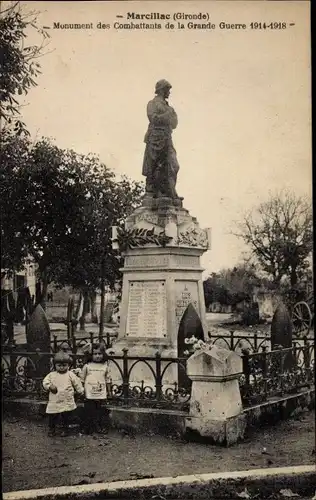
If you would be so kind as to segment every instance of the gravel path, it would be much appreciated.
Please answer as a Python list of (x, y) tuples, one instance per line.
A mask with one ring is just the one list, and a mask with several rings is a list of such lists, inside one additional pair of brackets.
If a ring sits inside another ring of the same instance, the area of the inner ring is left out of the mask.
[(273, 427), (261, 429), (249, 440), (230, 448), (221, 448), (205, 444), (189, 443), (160, 436), (129, 435), (113, 431), (104, 437), (96, 436), (75, 436), (48, 438), (46, 422), (33, 422), (4, 417), (3, 426), (3, 492), (19, 490), (58, 486), (132, 479), (147, 477), (158, 477), (188, 474), (252, 469), (264, 467), (278, 467), (296, 465), (306, 465), (315, 463), (315, 413), (308, 411), (298, 418), (284, 421)]

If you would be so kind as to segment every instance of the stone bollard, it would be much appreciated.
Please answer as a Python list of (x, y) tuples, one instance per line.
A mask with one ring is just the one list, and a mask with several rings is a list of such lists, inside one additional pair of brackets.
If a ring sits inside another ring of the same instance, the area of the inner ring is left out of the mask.
[(293, 331), (292, 322), (288, 309), (285, 304), (281, 302), (278, 306), (274, 313), (273, 318), (271, 324), (271, 350), (278, 349), (280, 345), (284, 348), (288, 348), (292, 347), (292, 329)]
[(187, 374), (192, 381), (192, 385), (189, 417), (186, 418), (186, 432), (197, 433), (215, 443), (228, 446), (235, 443), (244, 436), (245, 428), (245, 419), (242, 413), (242, 404), (238, 380), (242, 372), (242, 359), (237, 353), (213, 345), (207, 349), (195, 352), (187, 361)]
[[(271, 325), (271, 350), (279, 350), (285, 348), (289, 348), (293, 347), (292, 338), (292, 321), (287, 307), (282, 301), (278, 306), (274, 314)], [(272, 361), (273, 361), (272, 368), (275, 377), (279, 377), (283, 375), (284, 371), (292, 371), (295, 364), (295, 360), (293, 355), (293, 351), (285, 351), (285, 354), (280, 353), (273, 356)]]

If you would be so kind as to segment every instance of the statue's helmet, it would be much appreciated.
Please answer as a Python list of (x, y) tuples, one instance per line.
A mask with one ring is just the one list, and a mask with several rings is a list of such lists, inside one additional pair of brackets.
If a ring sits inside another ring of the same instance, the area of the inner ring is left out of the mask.
[(157, 93), (161, 90), (166, 89), (171, 89), (172, 87), (172, 86), (167, 80), (163, 79), (162, 79), (158, 81), (155, 86), (155, 93)]

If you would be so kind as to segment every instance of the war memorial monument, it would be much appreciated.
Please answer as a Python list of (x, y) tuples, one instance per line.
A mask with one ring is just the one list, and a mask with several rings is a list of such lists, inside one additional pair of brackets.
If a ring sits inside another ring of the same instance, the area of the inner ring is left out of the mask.
[[(172, 138), (172, 132), (178, 125), (177, 114), (168, 102), (171, 86), (166, 80), (159, 80), (155, 87), (155, 97), (147, 104), (148, 128), (144, 141), (146, 145), (143, 162), (142, 172), (146, 179), (146, 189), (141, 208), (136, 209), (132, 215), (127, 218), (124, 231), (120, 232), (114, 229), (113, 239), (114, 245), (119, 242), (124, 255), (122, 300), (120, 315), (120, 328), (117, 341), (113, 347), (115, 354), (121, 355), (123, 349), (128, 349), (128, 356), (154, 356), (158, 351), (162, 357), (177, 357), (183, 355), (185, 336), (197, 335), (202, 339), (207, 331), (206, 327), (205, 308), (200, 257), (209, 247), (208, 231), (200, 228), (197, 220), (183, 207), (183, 198), (178, 196), (176, 188), (179, 166)], [(135, 369), (131, 374), (130, 382), (146, 378), (146, 373), (140, 373)], [(173, 379), (177, 374), (171, 372), (169, 376)]]

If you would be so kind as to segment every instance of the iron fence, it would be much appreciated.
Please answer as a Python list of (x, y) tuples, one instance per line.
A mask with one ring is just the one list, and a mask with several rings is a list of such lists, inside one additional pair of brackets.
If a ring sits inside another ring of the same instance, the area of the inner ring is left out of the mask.
[(270, 336), (266, 335), (260, 335), (256, 333), (248, 336), (239, 334), (234, 331), (231, 331), (226, 334), (213, 334), (209, 332), (209, 337), (212, 343), (218, 346), (221, 346), (230, 350), (235, 351), (241, 351), (245, 349), (256, 352), (270, 344)]
[[(61, 338), (57, 335), (55, 333), (50, 341), (50, 346), (49, 350), (52, 354), (60, 350), (70, 351), (75, 354), (79, 352), (87, 343), (93, 343), (100, 342), (104, 344), (107, 348), (112, 346), (113, 339), (117, 339), (117, 334), (113, 331), (102, 335), (91, 332), (84, 336), (79, 336), (73, 335), (70, 337), (65, 338)], [(7, 337), (1, 341), (4, 348), (11, 346), (14, 346), (15, 348), (26, 352), (29, 348), (27, 343), (17, 343), (15, 339), (10, 339)]]
[(315, 345), (306, 341), (304, 345), (297, 346), (270, 351), (264, 348), (261, 352), (251, 353), (253, 354), (246, 353), (242, 356), (243, 364), (243, 374), (240, 379), (240, 387), (242, 399), (244, 406), (252, 406), (276, 397), (281, 397), (288, 394), (299, 392), (300, 389), (313, 386), (314, 382), (314, 357)]
[[(239, 352), (241, 354), (246, 350), (252, 353), (256, 353), (260, 351), (266, 351), (267, 349), (271, 350), (271, 336), (255, 333), (251, 335), (239, 334), (235, 331), (231, 331), (226, 334), (213, 334), (210, 332), (208, 333), (210, 341), (217, 346), (221, 346), (230, 350)], [(308, 340), (305, 336), (300, 339), (293, 339), (292, 343), (293, 347), (305, 345)]]
[(57, 335), (53, 335), (53, 338), (50, 342), (50, 349), (52, 353), (62, 350), (70, 351), (76, 355), (88, 342), (92, 344), (98, 342), (103, 343), (108, 348), (112, 347), (112, 343), (113, 339), (117, 338), (117, 334), (113, 332), (114, 333), (108, 333), (105, 335), (96, 334), (92, 332), (87, 336), (79, 337), (73, 334), (70, 338), (64, 339), (60, 338), (59, 339)]
[[(111, 377), (108, 386), (110, 404), (125, 407), (139, 406), (144, 407), (188, 410), (191, 394), (191, 383), (186, 370), (187, 358), (162, 357), (158, 352), (155, 356), (130, 356), (125, 348), (121, 356), (108, 355)], [(305, 339), (304, 345), (297, 345), (291, 348), (268, 351), (268, 347), (262, 346), (261, 352), (252, 352), (242, 351), (243, 371), (239, 382), (244, 407), (255, 405), (275, 397), (280, 397), (286, 394), (297, 393), (301, 388), (312, 386), (314, 381), (314, 344)], [(2, 346), (2, 385), (4, 397), (22, 397), (29, 396), (38, 399), (46, 399), (47, 395), (44, 391), (42, 385), (43, 378), (53, 367), (54, 352), (62, 347), (72, 355), (72, 370), (78, 370), (83, 366), (84, 356), (80, 349), (80, 345), (75, 340), (73, 344), (55, 342), (51, 352), (43, 353), (38, 351), (30, 352), (13, 345)], [(89, 341), (95, 340), (90, 334)]]
[[(271, 349), (271, 336), (255, 333), (251, 335), (239, 334), (235, 331), (231, 331), (226, 334), (214, 334), (208, 331), (208, 337), (212, 343), (240, 353), (244, 350), (255, 353), (265, 349)], [(76, 335), (72, 330), (64, 339), (54, 333), (50, 342), (50, 352), (54, 353), (58, 350), (68, 350), (76, 353), (82, 349), (86, 343), (93, 342), (102, 342), (108, 347), (112, 346), (113, 339), (117, 339), (117, 331), (113, 330), (101, 335), (97, 333), (90, 332), (83, 336)], [(2, 325), (3, 335), (2, 344), (15, 344), (17, 348), (21, 348), (27, 351), (28, 349), (27, 344), (17, 344), (14, 339), (5, 334), (5, 325)], [(293, 346), (302, 346), (306, 340), (306, 336), (300, 339), (293, 339)]]
[[(175, 358), (161, 357), (159, 353), (151, 357), (129, 356), (126, 348), (121, 356), (107, 356), (111, 375), (108, 386), (108, 403), (115, 405), (125, 407), (137, 406), (142, 407), (188, 410), (191, 393), (191, 382), (186, 373), (186, 358)], [(4, 346), (2, 353), (2, 387), (4, 397), (22, 397), (29, 396), (42, 400), (48, 397), (42, 386), (43, 377), (53, 368), (53, 353), (29, 352), (17, 351), (14, 346)], [(83, 354), (72, 353), (72, 368), (75, 372), (83, 366), (84, 360)], [(135, 372), (140, 369), (142, 376), (146, 371), (144, 378)]]

